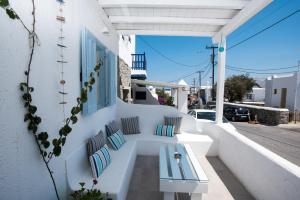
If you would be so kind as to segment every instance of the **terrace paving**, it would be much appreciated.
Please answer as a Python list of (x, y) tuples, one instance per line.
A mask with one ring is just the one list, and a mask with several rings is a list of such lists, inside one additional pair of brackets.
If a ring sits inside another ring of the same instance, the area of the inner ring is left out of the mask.
[(273, 152), (295, 164), (300, 166), (300, 131), (299, 133), (300, 127), (292, 125), (272, 126), (268, 126), (259, 124), (251, 124), (243, 122), (233, 122), (233, 124), (237, 129), (239, 133), (245, 136), (263, 146)]
[[(200, 157), (198, 159), (200, 163), (207, 175), (209, 180), (208, 193), (203, 195), (203, 200), (234, 200), (232, 199), (241, 200), (252, 200), (254, 199), (251, 195), (245, 188), (229, 170), (224, 164), (218, 157)], [(127, 200), (163, 200), (163, 194), (159, 190), (159, 158), (156, 156), (138, 156), (135, 165), (127, 197)], [(185, 200), (189, 200), (190, 198), (188, 194), (178, 194), (176, 199)]]

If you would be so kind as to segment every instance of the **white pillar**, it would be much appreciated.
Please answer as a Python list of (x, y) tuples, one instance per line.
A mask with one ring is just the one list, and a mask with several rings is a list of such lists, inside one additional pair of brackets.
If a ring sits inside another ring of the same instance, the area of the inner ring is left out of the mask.
[(223, 47), (225, 51), (221, 52), (220, 52), (218, 48), (218, 64), (217, 77), (218, 75), (217, 84), (216, 103), (216, 123), (223, 123), (222, 119), (223, 117), (224, 90), (225, 82), (225, 72), (226, 54), (226, 38), (222, 38), (222, 41), (218, 43), (218, 47)]
[(177, 90), (177, 107), (179, 111), (183, 113), (187, 113), (188, 111), (188, 89), (187, 89), (183, 87), (179, 87)]

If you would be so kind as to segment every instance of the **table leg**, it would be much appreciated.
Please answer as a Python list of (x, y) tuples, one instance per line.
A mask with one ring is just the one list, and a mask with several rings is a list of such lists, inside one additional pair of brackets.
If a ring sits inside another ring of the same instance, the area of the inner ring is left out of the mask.
[(164, 200), (174, 200), (174, 193), (172, 192), (164, 192)]
[(202, 200), (202, 193), (192, 193), (191, 196), (191, 200)]

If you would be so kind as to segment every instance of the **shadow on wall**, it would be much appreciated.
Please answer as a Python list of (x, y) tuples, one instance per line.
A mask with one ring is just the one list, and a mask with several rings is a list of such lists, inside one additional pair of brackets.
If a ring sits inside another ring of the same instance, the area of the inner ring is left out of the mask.
[(136, 104), (156, 105), (160, 105), (158, 99), (156, 99), (150, 91), (145, 87), (134, 87), (132, 88), (133, 92), (133, 103)]

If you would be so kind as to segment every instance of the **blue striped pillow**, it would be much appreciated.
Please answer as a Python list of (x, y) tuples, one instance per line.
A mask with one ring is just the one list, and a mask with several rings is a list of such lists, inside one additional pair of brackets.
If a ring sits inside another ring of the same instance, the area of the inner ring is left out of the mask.
[(108, 137), (108, 139), (113, 148), (116, 150), (120, 149), (125, 142), (126, 142), (122, 131), (120, 130), (117, 131), (117, 132)]
[(155, 133), (156, 135), (160, 136), (164, 136), (173, 137), (174, 135), (174, 126), (170, 125), (157, 125), (157, 127)]
[(107, 145), (104, 145), (101, 149), (96, 152), (89, 158), (92, 170), (93, 176), (94, 178), (98, 178), (103, 172), (106, 167), (111, 163), (111, 158), (108, 149)]

